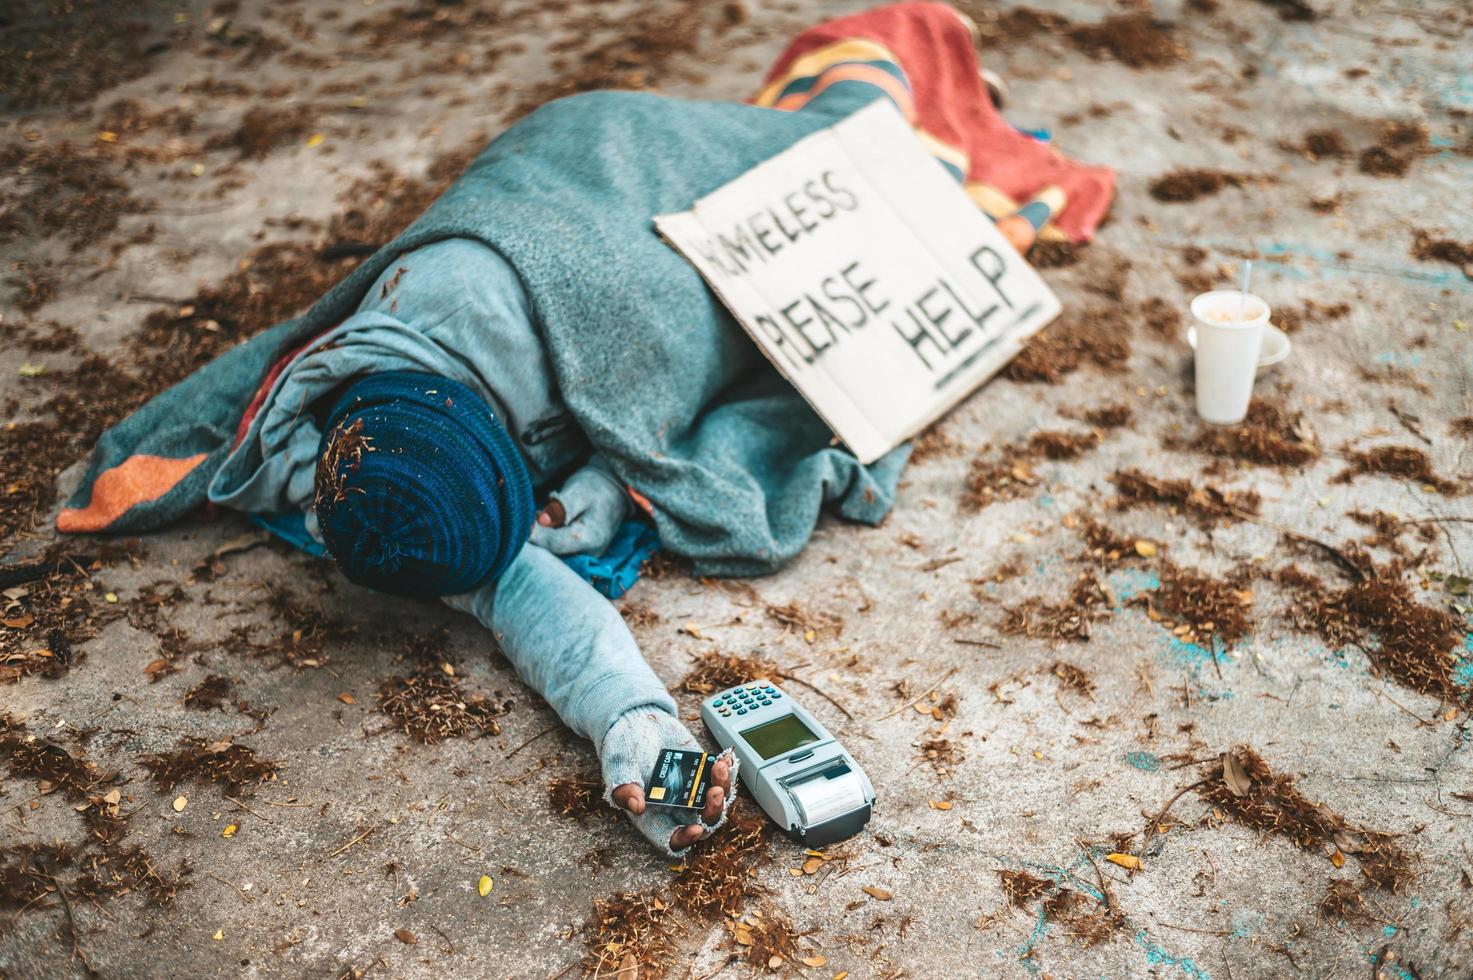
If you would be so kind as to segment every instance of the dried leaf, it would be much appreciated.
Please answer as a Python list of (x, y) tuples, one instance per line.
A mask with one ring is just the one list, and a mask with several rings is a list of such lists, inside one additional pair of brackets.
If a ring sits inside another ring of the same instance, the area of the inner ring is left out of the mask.
[(13, 629), (23, 629), (29, 626), (34, 622), (34, 616), (27, 614), (16, 618), (0, 620), (0, 624)]
[(806, 966), (813, 968), (821, 967), (827, 964), (826, 956), (818, 955), (807, 957), (800, 961)]
[(175, 812), (182, 812), (186, 807), (188, 802), (187, 797), (180, 795), (173, 800), (172, 807)]
[(222, 838), (232, 838), (236, 833), (238, 829), (238, 825), (233, 823), (224, 828), (221, 834)]
[(1106, 860), (1129, 870), (1140, 870), (1142, 866), (1141, 860), (1134, 855), (1119, 853), (1106, 854)]
[(932, 809), (945, 811), (952, 809), (953, 804), (951, 802), (942, 800), (930, 800), (929, 804)]
[(219, 941), (223, 940), (223, 929), (217, 929), (217, 931), (213, 934), (212, 939), (215, 941)]
[(346, 692), (344, 692), (337, 695), (337, 700), (348, 705), (355, 705), (357, 702), (353, 695)]
[(1225, 751), (1222, 755), (1223, 782), (1233, 795), (1240, 798), (1247, 794), (1252, 787), (1253, 783), (1241, 763), (1233, 753)]
[(878, 886), (866, 885), (861, 889), (867, 894), (879, 901), (890, 901), (893, 897), (891, 892)]
[(484, 875), (480, 877), (478, 884), (478, 893), (481, 897), (485, 897), (490, 894), (494, 887), (494, 882), (490, 876)]
[(1158, 547), (1154, 542), (1142, 539), (1134, 542), (1135, 550), (1140, 557), (1149, 558), (1155, 557), (1158, 552)]
[(769, 958), (767, 965), (770, 970), (776, 970), (785, 962), (782, 956), (775, 954)]
[(415, 934), (409, 930), (401, 927), (395, 930), (394, 935), (400, 942), (406, 945), (416, 945), (418, 940)]
[(1342, 852), (1337, 848), (1330, 857), (1331, 863), (1337, 868), (1343, 867), (1345, 863), (1345, 858)]
[(802, 873), (808, 875), (814, 874), (822, 867), (823, 863), (822, 859), (814, 857), (806, 859), (802, 866)]

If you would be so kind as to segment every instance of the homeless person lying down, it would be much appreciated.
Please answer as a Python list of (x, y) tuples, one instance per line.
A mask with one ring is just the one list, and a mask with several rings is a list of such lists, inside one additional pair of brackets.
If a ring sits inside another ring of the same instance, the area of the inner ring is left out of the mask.
[[(1058, 239), (1085, 240), (1103, 215), (1114, 183), (1108, 170), (1078, 166), (998, 117), (978, 72), (969, 24), (945, 5), (905, 4), (844, 18), (800, 34), (750, 104), (690, 102), (637, 93), (593, 92), (551, 103), (513, 126), (406, 232), (371, 257), (306, 313), (227, 352), (105, 434), (58, 527), (71, 533), (157, 529), (206, 502), (244, 512), (306, 549), (330, 554), (347, 579), (367, 588), (405, 596), (436, 597), (482, 621), (525, 681), (598, 750), (608, 799), (657, 847), (675, 855), (720, 827), (736, 793), (736, 760), (721, 758), (705, 812), (688, 825), (646, 807), (642, 789), (661, 749), (699, 747), (615, 608), (565, 558), (602, 555), (631, 518), (653, 525), (662, 548), (690, 558), (698, 575), (750, 575), (774, 571), (803, 548), (825, 504), (847, 519), (876, 524), (890, 509), (909, 447), (862, 467), (766, 361), (686, 262), (658, 238), (651, 224), (874, 99), (891, 99), (982, 208)], [(1047, 187), (1047, 207), (1023, 206)]]

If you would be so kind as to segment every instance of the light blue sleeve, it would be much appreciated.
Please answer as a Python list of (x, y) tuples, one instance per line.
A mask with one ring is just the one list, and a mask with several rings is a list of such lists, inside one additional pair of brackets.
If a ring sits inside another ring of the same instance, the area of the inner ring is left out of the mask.
[(647, 664), (627, 626), (614, 606), (556, 556), (529, 542), (498, 582), (474, 592), (444, 598), (450, 607), (472, 614), (493, 633), (500, 647), (525, 682), (544, 697), (567, 726), (599, 746), (616, 719), (628, 710), (649, 706), (676, 716), (676, 705), (662, 682)]

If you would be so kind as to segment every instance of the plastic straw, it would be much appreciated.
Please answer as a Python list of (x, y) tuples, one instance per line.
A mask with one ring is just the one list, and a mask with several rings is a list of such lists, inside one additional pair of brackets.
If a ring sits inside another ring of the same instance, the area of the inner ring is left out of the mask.
[(1251, 260), (1245, 260), (1240, 281), (1240, 297), (1238, 322), (1243, 322), (1246, 318), (1246, 296), (1251, 283), (1252, 265)]

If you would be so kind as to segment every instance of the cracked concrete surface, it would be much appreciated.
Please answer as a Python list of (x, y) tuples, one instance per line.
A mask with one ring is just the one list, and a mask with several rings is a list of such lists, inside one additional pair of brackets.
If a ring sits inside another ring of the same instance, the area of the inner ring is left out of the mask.
[[(1445, 479), (1473, 478), (1470, 437), (1451, 423), (1473, 413), (1473, 284), (1458, 267), (1412, 258), (1413, 229), (1471, 240), (1467, 16), (1461, 4), (1317, 1), (1318, 21), (1281, 20), (1267, 3), (1162, 3), (1155, 7), (1190, 53), (1179, 65), (1138, 71), (1043, 35), (983, 52), (1011, 83), (1010, 120), (1049, 131), (1067, 154), (1118, 168), (1121, 189), (1110, 220), (1079, 264), (1044, 272), (1069, 308), (1120, 307), (1134, 337), (1124, 372), (1085, 367), (1056, 385), (993, 381), (941, 423), (944, 446), (910, 468), (895, 513), (878, 529), (825, 520), (799, 561), (745, 590), (673, 575), (641, 581), (621, 605), (645, 611), (634, 630), (652, 665), (674, 687), (705, 651), (759, 654), (826, 692), (854, 717), (813, 695), (806, 699), (863, 763), (880, 795), (874, 820), (837, 874), (791, 877), (802, 852), (779, 840), (757, 879), (828, 963), (804, 975), (1215, 977), (1467, 976), (1473, 973), (1473, 786), (1466, 714), (1374, 674), (1362, 649), (1332, 649), (1291, 626), (1286, 588), (1256, 583), (1250, 637), (1220, 657), (1175, 636), (1132, 601), (1160, 587), (1151, 561), (1107, 573), (1115, 602), (1082, 643), (1001, 635), (1003, 609), (1033, 596), (1063, 599), (1081, 569), (1072, 515), (1092, 515), (1126, 537), (1160, 542), (1170, 561), (1214, 575), (1293, 562), (1333, 583), (1337, 570), (1260, 522), (1196, 523), (1161, 506), (1112, 511), (1110, 474), (1125, 467), (1260, 493), (1264, 520), (1337, 545), (1368, 534), (1348, 514), (1380, 510), (1406, 518), (1473, 518), (1471, 500), (1380, 475), (1336, 483), (1345, 452), (1388, 443), (1419, 447)], [(131, 896), (75, 908), (80, 945), (103, 976), (340, 976), (345, 970), (406, 977), (576, 975), (593, 900), (666, 883), (673, 873), (613, 812), (560, 818), (547, 803), (547, 778), (591, 769), (591, 749), (557, 729), (555, 716), (518, 682), (477, 624), (436, 605), (367, 594), (275, 545), (227, 555), (211, 582), (193, 566), (249, 528), (228, 515), (149, 536), (141, 559), (96, 569), (94, 587), (127, 601), (152, 584), (185, 592), (163, 615), (191, 644), (180, 673), (151, 679), (159, 639), (119, 618), (85, 645), (86, 660), (64, 676), (0, 686), (0, 708), (57, 739), (93, 727), (88, 756), (122, 771), (131, 838), (168, 866), (189, 862), (189, 886), (164, 910)], [(287, 217), (328, 218), (340, 189), (377, 159), (410, 176), (478, 131), (498, 132), (516, 89), (550, 78), (547, 47), (572, 29), (569, 9), (553, 5), (459, 37), (392, 43), (305, 71), (276, 53), (249, 70), (212, 66), (292, 103), (334, 80), (361, 84), (361, 108), (336, 95), (324, 143), (297, 139), (237, 168), (236, 188), (212, 195), (214, 155), (196, 185), (163, 180), (161, 167), (135, 166), (127, 184), (161, 209), (125, 220), (119, 237), (152, 220), (159, 234), (116, 255), (12, 241), (16, 254), (57, 264), (63, 288), (35, 315), (78, 326), (88, 349), (121, 359), (148, 306), (130, 295), (190, 297), (262, 242), (290, 236)], [(1137, 831), (1201, 771), (1170, 759), (1208, 757), (1242, 743), (1355, 825), (1401, 835), (1421, 864), (1405, 890), (1375, 895), (1382, 922), (1342, 923), (1317, 909), (1331, 879), (1356, 879), (1355, 866), (1221, 819), (1193, 792), (1182, 795), (1136, 871), (1100, 864), (1125, 924), (1109, 941), (1085, 948), (1038, 908), (1009, 906), (997, 872), (1020, 869), (1098, 896), (1100, 879), (1085, 846)], [(1188, 348), (1139, 324), (1136, 304), (1154, 296), (1184, 310), (1193, 271), (1220, 282), (1246, 255), (1256, 258), (1258, 291), (1279, 309), (1347, 302), (1345, 317), (1300, 328), (1290, 360), (1260, 377), (1256, 393), (1303, 414), (1324, 454), (1302, 467), (1221, 462), (1168, 444), (1195, 433)], [(388, 729), (373, 700), (381, 680), (402, 671), (406, 639), (439, 626), (467, 689), (513, 699), (498, 735), (421, 746)], [(719, 39), (706, 27), (661, 75), (662, 91), (699, 99), (744, 96), (794, 31), (860, 3), (752, 4), (746, 20)], [(1077, 411), (1123, 401), (1135, 417), (1077, 460), (1039, 462), (1028, 492), (973, 513), (959, 503), (972, 456), (1049, 429), (1083, 430)], [(135, 761), (183, 736), (238, 738), (281, 765), (280, 778), (234, 804), (217, 788), (192, 786), (179, 813)], [(240, 654), (235, 628), (282, 632), (265, 597), (286, 592), (354, 633), (328, 642), (316, 667), (284, 667)], [(1353, 159), (1313, 161), (1278, 144), (1328, 126), (1358, 150), (1375, 142), (1383, 120), (1426, 121), (1431, 146), (1402, 179), (1362, 174)], [(0, 918), (0, 973), (21, 979), (81, 973), (56, 905)], [(75, 840), (83, 833), (70, 804), (20, 779), (0, 781), (0, 842)], [(100, 95), (163, 106), (213, 65), (187, 40), (154, 57), (147, 72)], [(347, 50), (342, 25), (392, 4), (365, 2), (329, 21), (329, 4), (241, 4), (232, 25), (272, 25), (292, 6), (316, 29), (288, 49)], [(1149, 183), (1177, 167), (1207, 167), (1274, 178), (1178, 205), (1152, 200)], [(965, 757), (941, 777), (917, 749), (939, 723), (901, 705), (937, 681), (958, 703), (946, 734)], [(234, 678), (239, 697), (271, 712), (259, 733), (238, 713), (184, 711), (180, 698), (209, 672)], [(669, 972), (706, 978), (728, 961), (728, 930), (692, 919)], [(1473, 524), (1452, 520), (1416, 546), (1422, 570), (1467, 575), (1473, 559)], [(0, 138), (93, 139), (87, 109), (10, 115)], [(0, 343), (7, 420), (28, 418), (49, 382), (17, 373), (39, 357)], [(763, 612), (790, 602), (843, 621), (808, 640)], [(256, 95), (195, 100), (204, 132), (227, 131)], [(482, 73), (453, 59), (490, 38), (525, 42)], [(208, 4), (157, 6), (186, 31), (212, 19)], [(1051, 666), (1062, 659), (1093, 678), (1092, 698), (1063, 687)], [(1079, 23), (1107, 15), (1097, 4), (1037, 1)], [(15, 558), (39, 552), (52, 538), (44, 526), (5, 546)], [(1100, 282), (1126, 262), (1124, 300), (1101, 298)], [(1418, 594), (1431, 605), (1446, 601), (1434, 581)]]

